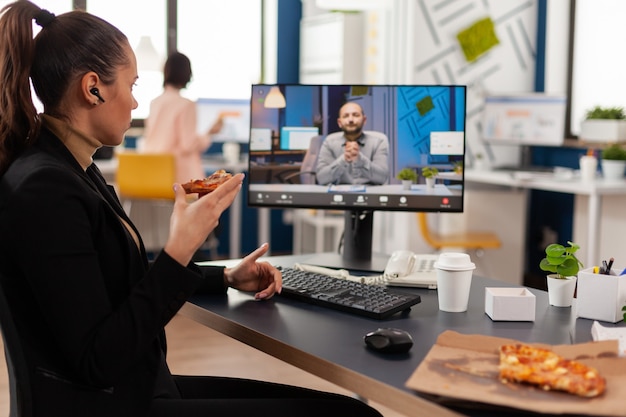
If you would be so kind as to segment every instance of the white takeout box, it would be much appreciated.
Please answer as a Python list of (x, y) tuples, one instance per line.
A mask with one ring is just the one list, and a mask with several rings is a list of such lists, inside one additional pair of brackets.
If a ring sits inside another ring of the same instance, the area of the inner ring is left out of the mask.
[(485, 312), (493, 321), (535, 321), (535, 316), (536, 296), (527, 289), (522, 287), (487, 287), (485, 290)]
[[(626, 303), (626, 275), (619, 276), (615, 275), (593, 274), (593, 268), (588, 268), (578, 272), (578, 282), (576, 308), (577, 317), (585, 318), (614, 323), (623, 320), (623, 315), (622, 308)], [(614, 268), (613, 271), (619, 274), (624, 268)]]

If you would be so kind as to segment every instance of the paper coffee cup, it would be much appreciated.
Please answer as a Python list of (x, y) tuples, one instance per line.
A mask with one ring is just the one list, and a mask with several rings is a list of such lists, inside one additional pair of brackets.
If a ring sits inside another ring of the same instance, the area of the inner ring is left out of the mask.
[(437, 286), (439, 309), (448, 312), (462, 312), (467, 311), (473, 271), (475, 268), (475, 264), (471, 262), (469, 255), (464, 253), (442, 253), (434, 264), (437, 274)]
[(579, 162), (581, 179), (584, 181), (593, 181), (596, 177), (598, 160), (593, 156), (586, 155), (581, 157)]

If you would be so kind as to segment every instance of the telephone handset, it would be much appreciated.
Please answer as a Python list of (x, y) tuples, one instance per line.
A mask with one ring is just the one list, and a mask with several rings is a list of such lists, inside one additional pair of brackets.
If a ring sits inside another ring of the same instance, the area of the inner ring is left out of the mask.
[(393, 252), (385, 268), (384, 274), (390, 278), (405, 277), (411, 273), (415, 264), (416, 256), (413, 252), (406, 250), (399, 250), (394, 252)]
[(398, 250), (392, 254), (382, 275), (372, 276), (354, 276), (350, 275), (349, 271), (341, 269), (339, 270), (317, 266), (298, 263), (294, 265), (295, 269), (302, 270), (332, 276), (337, 278), (351, 280), (363, 283), (375, 285), (401, 286), (408, 287), (417, 287), (433, 289), (437, 289), (436, 274), (433, 265), (438, 258), (437, 254), (416, 254), (407, 250)]
[(392, 253), (383, 274), (387, 285), (396, 286), (409, 286), (422, 287), (434, 289), (437, 287), (436, 278), (436, 272), (433, 266), (434, 262), (438, 259), (438, 255), (434, 254), (416, 254), (407, 250), (399, 250)]

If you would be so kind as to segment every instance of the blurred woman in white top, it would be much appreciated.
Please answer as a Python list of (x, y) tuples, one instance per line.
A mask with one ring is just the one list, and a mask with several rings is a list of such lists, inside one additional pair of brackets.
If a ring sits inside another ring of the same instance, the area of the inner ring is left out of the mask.
[(171, 153), (175, 155), (177, 172), (176, 181), (182, 183), (192, 180), (206, 177), (202, 164), (201, 156), (211, 144), (211, 135), (218, 133), (222, 129), (223, 121), (221, 115), (208, 131), (203, 133), (197, 133), (196, 129), (197, 123), (196, 103), (180, 95), (180, 90), (186, 87), (191, 79), (192, 73), (190, 60), (183, 53), (175, 52), (168, 57), (164, 67), (164, 92), (150, 103), (149, 117), (145, 120), (145, 130), (144, 139), (141, 145), (141, 151), (148, 153)]

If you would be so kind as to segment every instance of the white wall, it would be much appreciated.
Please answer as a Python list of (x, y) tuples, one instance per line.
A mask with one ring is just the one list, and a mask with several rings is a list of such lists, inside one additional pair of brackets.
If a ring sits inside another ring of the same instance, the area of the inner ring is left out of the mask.
[(276, 83), (277, 77), (277, 65), (278, 57), (277, 48), (278, 26), (278, 0), (264, 0), (263, 9), (264, 13), (263, 18), (263, 65), (263, 78), (262, 83), (271, 84)]
[(549, 0), (547, 4), (546, 50), (545, 71), (545, 91), (551, 93), (565, 94), (567, 90), (568, 50), (569, 48), (569, 26), (570, 0)]

